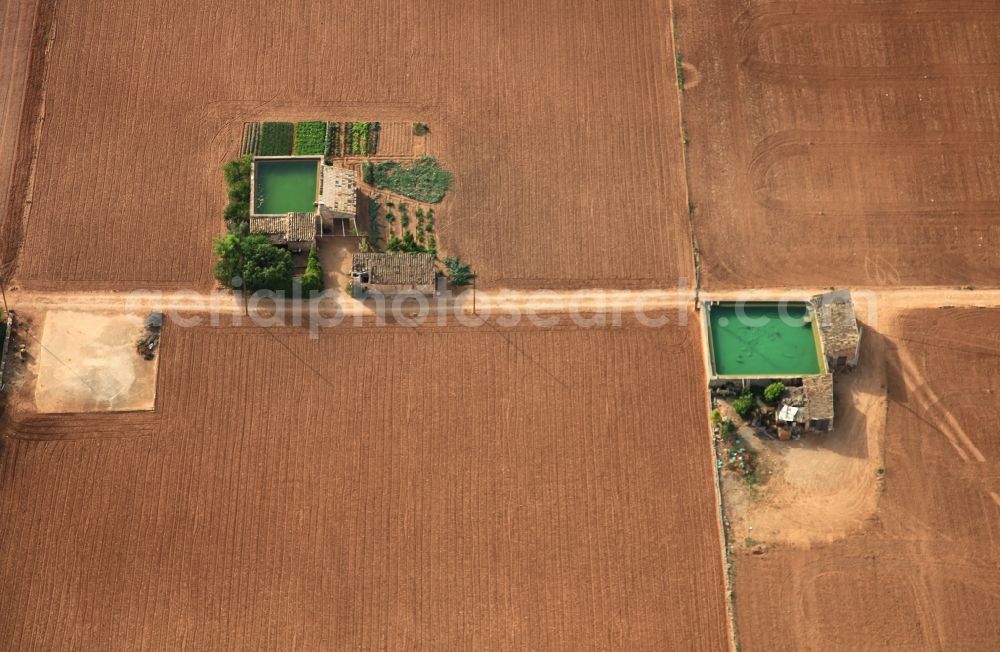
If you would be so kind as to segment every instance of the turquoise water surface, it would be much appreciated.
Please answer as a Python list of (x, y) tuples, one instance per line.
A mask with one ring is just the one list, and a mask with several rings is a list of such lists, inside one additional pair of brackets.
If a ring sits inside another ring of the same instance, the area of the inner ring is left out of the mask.
[(740, 304), (720, 304), (711, 307), (710, 322), (715, 374), (726, 376), (786, 376), (819, 374), (821, 369), (817, 344), (812, 325), (805, 319), (811, 314), (807, 304)]

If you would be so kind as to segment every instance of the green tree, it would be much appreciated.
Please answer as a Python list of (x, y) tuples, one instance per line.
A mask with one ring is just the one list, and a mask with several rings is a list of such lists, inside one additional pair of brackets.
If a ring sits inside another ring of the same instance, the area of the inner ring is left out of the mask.
[(219, 283), (226, 287), (233, 287), (233, 281), (237, 278), (242, 278), (244, 261), (242, 241), (240, 236), (233, 233), (215, 238), (213, 245), (213, 253), (220, 258), (215, 265), (214, 274)]
[(251, 188), (249, 179), (241, 179), (229, 185), (228, 190), (228, 195), (230, 199), (234, 201), (249, 202)]
[(247, 291), (252, 292), (263, 289), (278, 291), (290, 291), (293, 266), (290, 253), (285, 249), (274, 246), (266, 236), (258, 235), (245, 235), (240, 231), (216, 238), (213, 244), (213, 252), (220, 258), (216, 263), (214, 271), (216, 279), (227, 288), (239, 284), (233, 282), (238, 279)]
[(293, 263), (291, 255), (287, 250), (273, 245), (267, 237), (262, 235), (250, 235), (243, 239), (243, 252), (244, 258), (243, 277), (244, 287), (250, 292), (255, 292), (259, 290), (269, 290), (277, 292), (290, 292), (293, 273)]
[(224, 212), (224, 217), (231, 231), (235, 226), (249, 222), (249, 203), (240, 201), (234, 201), (227, 206)]
[(313, 244), (309, 254), (306, 269), (301, 278), (301, 287), (304, 296), (308, 297), (313, 293), (322, 292), (325, 286), (324, 273), (320, 262), (318, 258), (316, 245)]
[(253, 156), (248, 154), (239, 158), (226, 163), (223, 169), (225, 180), (228, 185), (232, 185), (239, 181), (244, 180), (249, 181), (252, 167)]
[(469, 265), (461, 263), (459, 257), (452, 257), (445, 259), (444, 263), (447, 270), (449, 278), (452, 284), (459, 287), (468, 285), (476, 276), (471, 270)]
[(764, 389), (763, 396), (765, 401), (772, 404), (781, 399), (785, 391), (785, 385), (781, 382), (775, 382), (770, 384)]

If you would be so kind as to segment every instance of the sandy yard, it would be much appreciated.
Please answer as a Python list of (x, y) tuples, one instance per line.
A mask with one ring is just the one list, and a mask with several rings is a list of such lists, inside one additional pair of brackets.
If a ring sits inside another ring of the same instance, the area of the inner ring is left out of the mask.
[(837, 422), (835, 430), (827, 434), (809, 433), (799, 440), (787, 442), (757, 437), (750, 428), (743, 427), (739, 433), (760, 455), (760, 475), (765, 479), (761, 485), (751, 487), (732, 473), (723, 472), (724, 492), (733, 543), (737, 546), (778, 543), (806, 546), (836, 540), (861, 529), (877, 508), (883, 465), (883, 443), (887, 405), (884, 342), (878, 334), (869, 332), (863, 339), (862, 364), (852, 373), (839, 375), (835, 382)]
[(66, 311), (51, 311), (45, 317), (37, 359), (35, 394), (35, 406), (40, 413), (58, 413), (151, 410), (155, 404), (158, 357), (151, 361), (144, 360), (136, 351), (136, 343), (143, 331), (142, 318), (138, 316), (112, 316)]

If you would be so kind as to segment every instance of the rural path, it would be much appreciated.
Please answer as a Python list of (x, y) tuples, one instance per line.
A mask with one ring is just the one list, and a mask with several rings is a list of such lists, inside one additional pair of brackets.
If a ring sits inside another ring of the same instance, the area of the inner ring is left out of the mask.
[[(536, 291), (490, 290), (475, 292), (475, 311), (479, 314), (511, 313), (515, 311), (545, 313), (647, 312), (661, 310), (685, 310), (693, 305), (695, 298), (692, 290), (628, 290)], [(155, 310), (183, 313), (239, 314), (245, 311), (243, 302), (228, 292), (39, 292), (8, 290), (7, 303), (12, 310), (61, 309), (100, 312), (139, 312)], [(951, 306), (958, 307), (1000, 307), (1000, 290), (964, 290), (952, 288), (898, 288), (871, 290), (853, 290), (860, 320), (874, 324), (903, 310)], [(822, 289), (797, 290), (774, 289), (741, 291), (701, 292), (700, 300), (757, 300), (796, 299), (822, 292)], [(430, 313), (453, 312), (473, 313), (473, 293), (467, 292), (450, 297), (431, 299), (428, 308)], [(344, 315), (375, 315), (374, 303), (354, 301), (345, 294), (337, 294), (338, 303)], [(331, 301), (322, 305), (321, 314), (336, 310)], [(262, 302), (260, 308), (269, 308), (269, 302)], [(391, 308), (392, 300), (387, 298), (386, 305)]]

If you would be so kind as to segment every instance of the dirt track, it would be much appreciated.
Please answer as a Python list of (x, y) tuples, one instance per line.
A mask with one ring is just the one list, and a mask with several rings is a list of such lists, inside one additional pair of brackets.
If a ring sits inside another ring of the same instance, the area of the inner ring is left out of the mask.
[[(315, 342), (291, 330), (170, 329), (164, 343), (158, 412), (112, 419), (106, 415), (15, 420), (6, 431), (35, 441), (5, 439), (0, 462), (0, 580), (12, 609), (0, 611), (0, 637), (13, 648), (76, 646), (86, 648), (162, 647), (208, 649), (282, 648), (563, 648), (722, 649), (727, 641), (718, 537), (696, 327), (684, 329), (524, 330), (506, 335), (466, 329), (345, 329)], [(131, 439), (79, 437), (127, 425)], [(670, 397), (670, 419), (662, 420), (664, 397)]]
[(1000, 208), (1000, 162), (995, 153), (1000, 134), (995, 117), (1000, 101), (1000, 10), (995, 3), (972, 0), (932, 0), (912, 3), (716, 0), (694, 3), (674, 1), (678, 13), (679, 47), (695, 79), (683, 96), (685, 126), (691, 141), (687, 152), (704, 284), (711, 289), (785, 285), (893, 286), (964, 284), (1000, 286), (1000, 232), (995, 217)]

